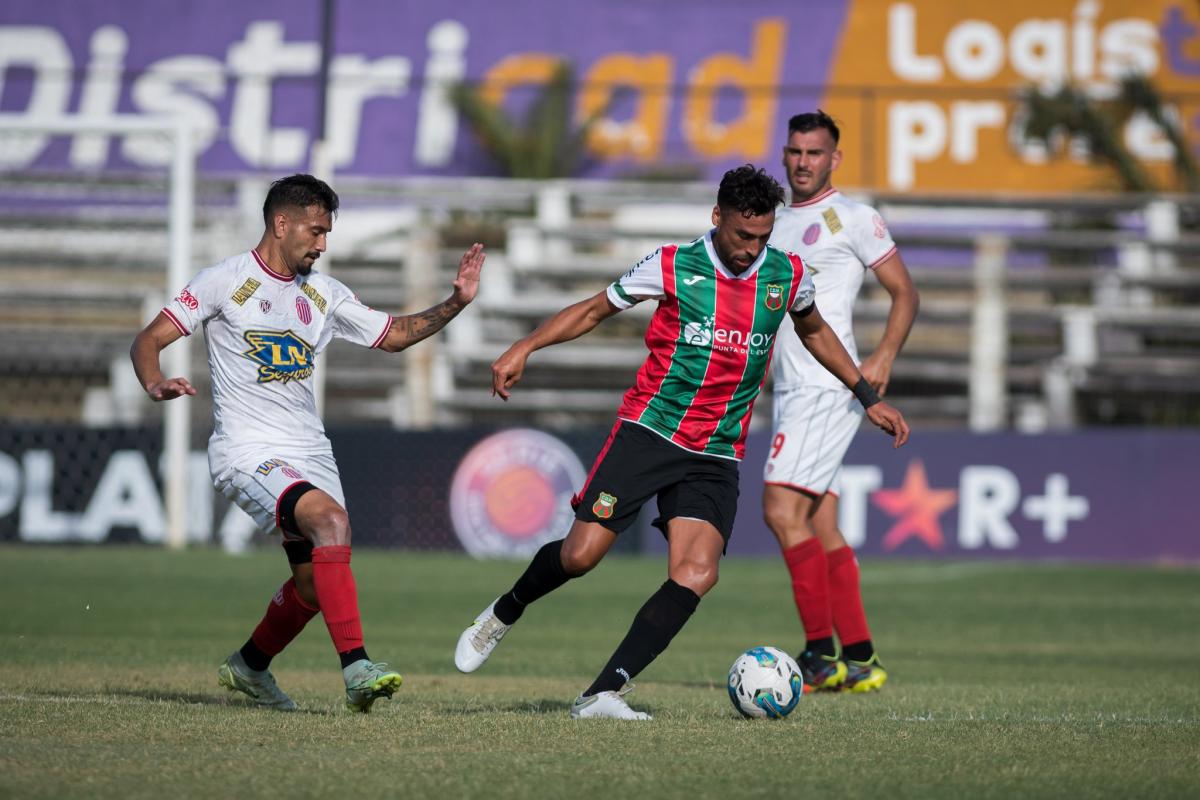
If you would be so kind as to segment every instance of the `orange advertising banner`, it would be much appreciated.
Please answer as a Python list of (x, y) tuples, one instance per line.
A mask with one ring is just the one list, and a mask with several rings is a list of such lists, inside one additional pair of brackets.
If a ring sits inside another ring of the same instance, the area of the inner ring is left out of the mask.
[[(1066, 140), (1049, 149), (1022, 136), (1023, 109), (1019, 94), (1033, 86), (1049, 90), (1068, 85), (1100, 97), (1111, 95), (1122, 77), (1134, 73), (1146, 76), (1161, 94), (1169, 113), (1178, 123), (1194, 153), (1200, 152), (1200, 3), (1195, 0), (1080, 0), (1076, 2), (945, 0), (857, 0), (849, 5), (821, 106), (843, 124), (840, 184), (898, 191), (963, 191), (1059, 192), (1119, 190), (1114, 171), (1091, 163), (1079, 146)], [(1182, 189), (1172, 164), (1174, 150), (1153, 121), (1136, 115), (1118, 132), (1124, 144), (1161, 189)]]

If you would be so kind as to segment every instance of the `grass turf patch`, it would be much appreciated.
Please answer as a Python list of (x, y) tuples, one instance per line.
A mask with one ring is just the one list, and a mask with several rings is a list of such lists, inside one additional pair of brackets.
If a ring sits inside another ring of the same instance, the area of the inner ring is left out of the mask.
[(262, 712), (216, 686), (215, 666), (244, 641), (288, 569), (278, 551), (233, 558), (211, 549), (174, 553), (148, 548), (3, 547), (0, 628), (0, 796), (31, 797), (401, 796), (522, 797), (721, 797), (835, 792), (849, 797), (1194, 796), (1200, 791), (1199, 572), (1188, 569), (1067, 565), (869, 562), (863, 567), (864, 596), (877, 646), (892, 678), (878, 695), (808, 695), (788, 720), (751, 722), (736, 716), (724, 691), (724, 675), (739, 652), (759, 643), (797, 652), (803, 640), (781, 561), (736, 560), (723, 563), (721, 582), (669, 649), (640, 678), (630, 704), (655, 715), (653, 723), (571, 722), (568, 704), (603, 665), (643, 601), (666, 578), (662, 559), (616, 557), (532, 607), (482, 671), (466, 677), (453, 670), (452, 651), (459, 632), (525, 565), (513, 562), (478, 562), (456, 555), (356, 551), (355, 562), (368, 649), (406, 675), (401, 691), (366, 718), (341, 711), (341, 677), (324, 627), (318, 617), (272, 667), (282, 687), (302, 706), (301, 714)]

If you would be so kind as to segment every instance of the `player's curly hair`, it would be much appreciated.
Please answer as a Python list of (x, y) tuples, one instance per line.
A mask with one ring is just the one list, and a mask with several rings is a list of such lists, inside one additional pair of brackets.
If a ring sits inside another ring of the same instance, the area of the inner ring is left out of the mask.
[(733, 210), (747, 216), (763, 215), (773, 211), (786, 200), (784, 191), (777, 181), (760, 168), (756, 168), (750, 163), (725, 172), (719, 187), (717, 203), (722, 210)]
[(823, 128), (829, 132), (835, 145), (839, 142), (840, 134), (839, 128), (834, 119), (819, 108), (816, 112), (803, 113), (792, 116), (788, 123), (788, 131), (789, 137), (793, 132), (808, 133), (818, 129)]
[(271, 228), (273, 216), (280, 210), (286, 208), (298, 208), (305, 209), (311, 206), (317, 206), (335, 216), (339, 206), (339, 198), (335, 191), (325, 182), (309, 174), (296, 174), (274, 181), (271, 185), (264, 202), (263, 211), (264, 221), (267, 227)]

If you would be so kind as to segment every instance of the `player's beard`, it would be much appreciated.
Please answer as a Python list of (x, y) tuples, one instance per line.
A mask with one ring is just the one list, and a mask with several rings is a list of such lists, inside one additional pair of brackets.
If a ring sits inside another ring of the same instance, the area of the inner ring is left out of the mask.
[(790, 187), (792, 191), (792, 202), (804, 202), (814, 197), (827, 189), (829, 185), (829, 173), (827, 172), (823, 175), (813, 171), (809, 171), (803, 174), (807, 179), (807, 185), (800, 190), (798, 190), (793, 177), (793, 181)]
[(302, 276), (306, 276), (310, 274), (319, 256), (313, 257), (311, 262), (308, 260), (310, 256), (306, 254), (297, 267), (297, 273)]

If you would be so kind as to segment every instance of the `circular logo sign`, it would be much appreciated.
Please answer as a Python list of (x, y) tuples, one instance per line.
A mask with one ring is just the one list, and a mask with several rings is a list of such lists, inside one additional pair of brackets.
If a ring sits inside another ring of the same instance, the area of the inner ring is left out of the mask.
[(531, 429), (513, 429), (489, 436), (474, 446), (458, 465), (452, 480), (450, 492), (450, 515), (455, 532), (467, 552), (476, 557), (496, 556), (511, 557), (529, 556), (547, 542), (565, 536), (574, 518), (569, 499), (583, 484), (587, 474), (575, 453), (556, 437)]

